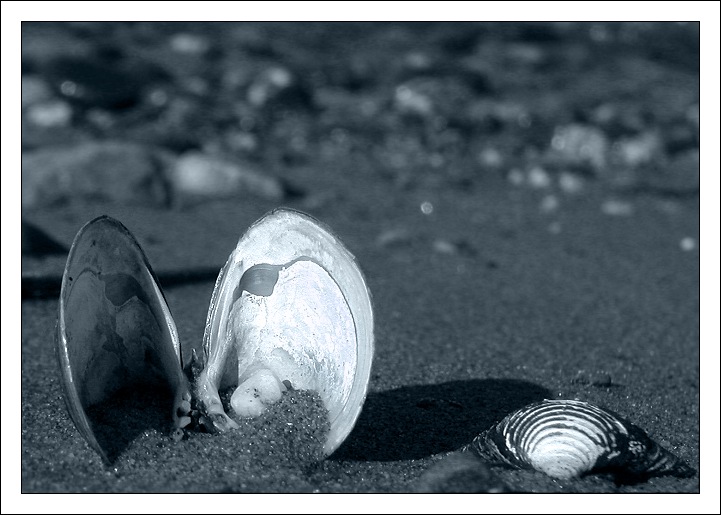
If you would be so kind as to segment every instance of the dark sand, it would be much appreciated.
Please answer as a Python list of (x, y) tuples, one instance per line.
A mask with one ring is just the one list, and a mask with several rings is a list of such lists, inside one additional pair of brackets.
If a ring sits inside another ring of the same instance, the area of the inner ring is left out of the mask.
[[(468, 466), (447, 456), (514, 409), (544, 398), (582, 399), (623, 415), (698, 471), (700, 464), (700, 344), (699, 191), (663, 179), (622, 188), (598, 171), (580, 170), (581, 189), (558, 187), (564, 164), (550, 170), (553, 184), (517, 185), (509, 171), (532, 169), (540, 151), (549, 148), (554, 125), (570, 124), (575, 107), (597, 94), (621, 115), (627, 105), (613, 103), (624, 95), (663, 118), (664, 98), (693, 99), (698, 80), (683, 48), (657, 37), (647, 42), (673, 71), (643, 67), (625, 83), (611, 58), (595, 75), (569, 73), (538, 83), (555, 65), (535, 71), (535, 47), (546, 49), (544, 35), (555, 33), (543, 27), (519, 33), (531, 43), (509, 50), (519, 69), (490, 69), (491, 86), (475, 85), (481, 93), (506, 106), (538, 106), (539, 127), (502, 120), (471, 134), (482, 141), (485, 130), (505, 160), (499, 166), (456, 151), (451, 141), (437, 152), (451, 152), (446, 164), (415, 166), (413, 145), (397, 144), (405, 163), (393, 162), (393, 144), (384, 153), (366, 156), (362, 142), (384, 134), (423, 133), (426, 122), (382, 112), (358, 128), (348, 119), (348, 134), (361, 133), (359, 150), (327, 156), (314, 147), (299, 157), (286, 149), (268, 149), (274, 174), (303, 189), (277, 202), (251, 195), (164, 207), (81, 200), (24, 210), (22, 216), (68, 247), (81, 225), (102, 213), (117, 218), (136, 235), (160, 279), (187, 355), (200, 345), (215, 277), (242, 233), (260, 216), (279, 205), (302, 209), (330, 226), (354, 253), (367, 279), (374, 300), (376, 348), (368, 396), (353, 432), (333, 455), (318, 463), (319, 410), (287, 399), (272, 413), (234, 435), (189, 434), (180, 442), (173, 441), (159, 398), (138, 399), (118, 441), (116, 461), (107, 468), (74, 428), (64, 405), (54, 345), (59, 279), (65, 263), (65, 255), (23, 256), (21, 492), (133, 492), (404, 493), (427, 489), (426, 471), (439, 462)], [(699, 493), (701, 478), (660, 477), (633, 485), (617, 485), (604, 475), (560, 482), (536, 472), (493, 468), (492, 472), (513, 491), (563, 493)], [(341, 61), (339, 83), (357, 97), (347, 96), (348, 106), (397, 87), (395, 67), (387, 78), (374, 60), (387, 51), (406, 56), (405, 37), (424, 42), (422, 31), (388, 30), (385, 39), (361, 38), (369, 47), (346, 42), (345, 53), (359, 49), (358, 60)], [(257, 59), (298, 51), (297, 69), (316, 63), (313, 52), (327, 51), (323, 44), (306, 53), (283, 40), (283, 29), (276, 39), (246, 40)], [(437, 60), (436, 49), (461, 57), (474, 51), (474, 29), (435, 31), (428, 55)], [(347, 98), (328, 91), (326, 110), (339, 118), (302, 118), (329, 130), (345, 116), (332, 110)], [(549, 48), (569, 49), (562, 56), (571, 63), (585, 43), (557, 44), (550, 39)], [(466, 80), (450, 67), (439, 72), (441, 81)], [(166, 48), (142, 31), (135, 43)], [(481, 473), (460, 470), (459, 489)], [(505, 34), (497, 29), (478, 41), (503, 40)], [(424, 507), (449, 511), (450, 504), (434, 505), (428, 496)], [(443, 90), (429, 94), (445, 110)], [(587, 88), (600, 80), (602, 84), (593, 94)], [(641, 131), (654, 131), (655, 117)], [(661, 92), (649, 101), (643, 91)], [(519, 92), (503, 99), (515, 83)], [(621, 85), (602, 98), (610, 84)], [(537, 99), (539, 83), (547, 94)]]
[[(150, 411), (112, 467), (106, 468), (77, 432), (65, 411), (52, 340), (58, 300), (26, 300), (22, 304), (23, 492), (412, 492), (420, 475), (446, 453), (458, 448), (513, 409), (543, 398), (577, 398), (612, 409), (646, 430), (653, 438), (698, 469), (699, 461), (699, 252), (679, 249), (681, 237), (698, 238), (698, 201), (678, 202), (670, 213), (666, 201), (638, 196), (633, 217), (609, 217), (598, 210), (604, 195), (591, 192), (580, 202), (571, 202), (551, 218), (539, 214), (533, 192), (522, 194), (492, 185), (471, 192), (434, 191), (387, 199), (374, 197), (313, 213), (331, 224), (359, 260), (373, 295), (376, 318), (376, 353), (367, 400), (356, 427), (336, 453), (320, 464), (287, 459), (303, 453), (293, 446), (313, 446), (293, 433), (270, 454), (266, 433), (244, 432), (237, 443), (228, 435), (194, 435), (176, 444), (156, 411)], [(69, 234), (87, 220), (103, 212), (124, 221), (145, 248), (159, 276), (184, 264), (216, 263), (219, 268), (241, 232), (272, 205), (222, 202), (178, 213), (93, 205), (38, 214), (32, 220), (57, 234)], [(699, 479), (655, 478), (637, 485), (617, 486), (607, 478), (593, 476), (573, 481), (553, 481), (539, 473), (498, 469), (498, 476), (520, 492), (699, 492)], [(184, 345), (197, 345), (201, 339), (213, 281), (164, 289)], [(403, 227), (412, 235), (401, 243), (384, 247), (375, 242), (383, 229)], [(464, 242), (464, 252), (440, 253), (432, 243), (439, 239)], [(46, 260), (35, 265), (46, 272), (61, 273), (63, 263)], [(419, 207), (424, 200), (434, 203), (433, 213), (424, 216)], [(550, 221), (561, 223), (561, 233), (549, 234)], [(181, 241), (184, 252), (180, 263), (174, 251)], [(313, 434), (300, 427), (297, 435)]]

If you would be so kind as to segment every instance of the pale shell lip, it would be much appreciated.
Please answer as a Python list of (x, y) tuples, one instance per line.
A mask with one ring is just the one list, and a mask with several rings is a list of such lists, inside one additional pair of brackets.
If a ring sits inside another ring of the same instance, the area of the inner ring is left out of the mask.
[[(204, 334), (203, 344), (206, 365), (209, 357), (218, 352), (221, 336), (225, 333), (236, 283), (246, 270), (258, 264), (284, 265), (300, 258), (307, 258), (322, 267), (338, 284), (352, 315), (356, 333), (356, 353), (357, 366), (353, 377), (350, 396), (343, 406), (326, 406), (331, 413), (338, 413), (330, 419), (331, 429), (324, 447), (325, 454), (329, 455), (337, 449), (351, 431), (360, 413), (367, 393), (374, 351), (373, 316), (372, 302), (366, 281), (354, 257), (328, 227), (309, 215), (299, 211), (286, 208), (278, 208), (263, 216), (251, 226), (241, 238), (218, 277), (212, 297)], [(342, 355), (332, 359), (343, 359)]]

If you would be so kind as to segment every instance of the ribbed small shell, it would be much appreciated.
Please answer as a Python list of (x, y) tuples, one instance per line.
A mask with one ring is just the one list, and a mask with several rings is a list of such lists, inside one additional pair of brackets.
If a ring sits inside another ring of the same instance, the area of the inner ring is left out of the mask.
[(511, 414), (478, 436), (470, 445), (478, 454), (492, 462), (538, 470), (554, 478), (565, 479), (575, 478), (593, 472), (610, 472), (625, 481), (634, 481), (653, 476), (670, 475), (685, 477), (693, 475), (694, 471), (677, 457), (654, 442), (643, 430), (617, 415), (582, 401), (570, 400), (545, 400), (524, 407)]

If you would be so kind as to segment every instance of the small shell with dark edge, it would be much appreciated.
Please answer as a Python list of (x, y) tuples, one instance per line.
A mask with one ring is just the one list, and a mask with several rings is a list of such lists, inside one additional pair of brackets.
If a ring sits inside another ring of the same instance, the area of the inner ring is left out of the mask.
[(654, 476), (671, 475), (681, 477), (689, 477), (695, 474), (694, 470), (676, 456), (656, 443), (640, 428), (617, 415), (582, 401), (572, 400), (544, 400), (519, 409), (476, 437), (468, 447), (493, 464), (503, 464), (519, 468), (534, 469), (556, 479), (572, 479), (591, 473), (611, 473), (618, 483), (636, 483)]
[(157, 280), (144, 253), (131, 233), (118, 221), (106, 216), (101, 216), (85, 224), (78, 232), (71, 247), (62, 279), (56, 335), (56, 347), (67, 409), (76, 427), (92, 448), (110, 465), (111, 459), (108, 450), (96, 437), (96, 430), (87, 413), (89, 407), (100, 404), (122, 388), (152, 379), (163, 382), (174, 395), (173, 407), (167, 406), (176, 430), (190, 424), (191, 393), (189, 383), (182, 371), (180, 345), (175, 324)]
[(195, 394), (201, 412), (211, 430), (225, 431), (237, 427), (237, 423), (226, 413), (218, 389), (236, 387), (229, 403), (236, 416), (253, 418), (261, 415), (289, 388), (318, 392), (328, 412), (330, 430), (324, 444), (324, 453), (329, 456), (351, 432), (366, 397), (374, 350), (373, 314), (370, 296), (365, 279), (354, 257), (330, 230), (312, 217), (297, 211), (281, 208), (270, 212), (253, 224), (241, 238), (218, 277), (212, 296), (203, 341), (203, 368), (195, 382)]

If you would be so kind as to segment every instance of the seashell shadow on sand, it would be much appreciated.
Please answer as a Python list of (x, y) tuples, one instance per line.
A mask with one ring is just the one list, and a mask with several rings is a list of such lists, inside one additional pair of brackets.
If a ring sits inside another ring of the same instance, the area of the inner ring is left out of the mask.
[(551, 391), (530, 382), (511, 379), (476, 379), (445, 382), (437, 384), (408, 386), (382, 392), (369, 392), (362, 411), (353, 430), (345, 441), (328, 459), (333, 460), (390, 461), (421, 459), (439, 453), (456, 450), (472, 441), (475, 436), (511, 412), (529, 403), (551, 397)]
[[(343, 444), (330, 456), (328, 460), (391, 461), (420, 459), (440, 453), (456, 450), (472, 441), (477, 435), (510, 413), (528, 404), (552, 396), (548, 390), (530, 382), (511, 379), (485, 379), (453, 381), (431, 385), (414, 385), (381, 392), (370, 392), (355, 426)], [(134, 385), (112, 395), (103, 406), (91, 408), (88, 413), (99, 442), (107, 451), (109, 460), (113, 462), (143, 433), (147, 431), (169, 434), (171, 430), (167, 409), (172, 403), (171, 395), (155, 385)]]

